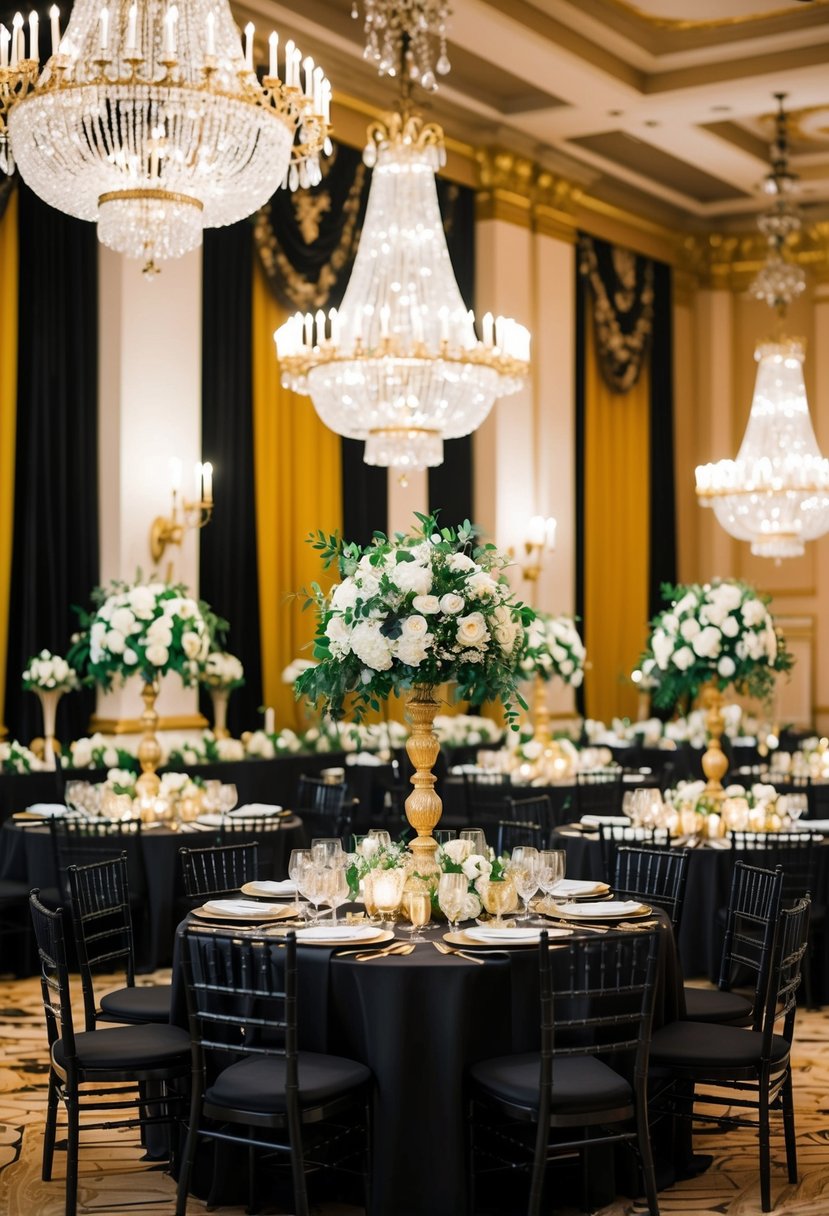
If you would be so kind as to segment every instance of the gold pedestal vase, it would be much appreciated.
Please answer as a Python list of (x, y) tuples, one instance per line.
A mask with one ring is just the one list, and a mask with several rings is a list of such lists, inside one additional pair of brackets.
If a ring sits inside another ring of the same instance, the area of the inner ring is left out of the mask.
[(136, 783), (136, 788), (139, 798), (144, 802), (157, 797), (160, 787), (160, 779), (156, 772), (161, 760), (161, 749), (156, 733), (160, 718), (154, 706), (160, 691), (159, 680), (144, 683), (141, 695), (144, 702), (144, 710), (140, 719), (144, 732), (138, 746), (137, 753), (142, 772)]
[(230, 737), (230, 733), (226, 726), (227, 713), (230, 690), (221, 688), (212, 688), (210, 693), (213, 711), (213, 733), (216, 739), (226, 739)]
[(407, 715), (413, 729), (405, 748), (415, 770), (410, 780), (414, 790), (406, 799), (405, 808), (408, 821), (417, 834), (409, 846), (415, 858), (415, 868), (420, 875), (437, 874), (438, 868), (434, 855), (438, 844), (431, 835), (442, 815), (442, 801), (435, 791), (436, 778), (432, 770), (439, 754), (440, 746), (432, 725), (439, 708), (433, 685), (422, 685), (414, 687), (407, 699)]
[(706, 721), (706, 728), (708, 736), (708, 746), (702, 758), (702, 768), (707, 781), (705, 792), (707, 797), (720, 800), (725, 796), (722, 781), (728, 770), (729, 763), (721, 744), (725, 723), (722, 711), (724, 699), (716, 680), (703, 687), (701, 699), (703, 707), (707, 710)]
[(532, 718), (534, 730), (533, 738), (534, 742), (541, 743), (545, 748), (552, 743), (551, 724), (551, 716), (547, 702), (547, 683), (538, 672), (534, 677), (532, 707)]
[(45, 768), (53, 772), (56, 768), (55, 747), (55, 730), (57, 705), (62, 695), (62, 690), (34, 689), (41, 704), (43, 720), (43, 757)]

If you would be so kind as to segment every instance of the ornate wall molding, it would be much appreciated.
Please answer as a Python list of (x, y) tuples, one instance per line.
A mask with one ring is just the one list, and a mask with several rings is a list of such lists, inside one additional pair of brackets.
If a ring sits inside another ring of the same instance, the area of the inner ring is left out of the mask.
[(573, 243), (577, 240), (575, 209), (584, 192), (580, 186), (545, 169), (532, 160), (502, 148), (490, 147), (477, 151), (478, 183), (476, 194), (476, 220), (498, 219)]

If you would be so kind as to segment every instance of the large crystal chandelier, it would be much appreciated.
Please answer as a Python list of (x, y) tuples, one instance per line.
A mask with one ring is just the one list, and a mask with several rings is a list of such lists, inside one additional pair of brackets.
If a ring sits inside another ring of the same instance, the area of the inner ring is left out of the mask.
[[(723, 460), (696, 468), (696, 491), (701, 505), (712, 507), (721, 526), (738, 540), (750, 541), (752, 554), (779, 559), (803, 555), (805, 543), (829, 532), (829, 461), (821, 455), (812, 426), (803, 377), (804, 344), (800, 339), (781, 339), (760, 344), (755, 353), (758, 364), (754, 395), (747, 428), (736, 460)], [(784, 259), (786, 238), (800, 227), (800, 220), (787, 198), (797, 177), (789, 171), (783, 94), (775, 94), (780, 106), (776, 119), (776, 138), (771, 150), (772, 167), (763, 188), (775, 197), (774, 207), (759, 223), (770, 245), (769, 258), (751, 288), (751, 293), (774, 308), (781, 320), (791, 300), (806, 287), (801, 269)]]
[(179, 256), (200, 245), (204, 228), (232, 224), (260, 208), (280, 185), (311, 185), (320, 179), (319, 158), (328, 141), (330, 86), (321, 71), (288, 40), (281, 55), (276, 32), (269, 37), (269, 68), (260, 85), (254, 66), (254, 26), (246, 25), (244, 49), (226, 0), (96, 0), (76, 0), (67, 28), (61, 34), (59, 9), (51, 8), (51, 56), (40, 70), (38, 15), (32, 12), (27, 25), (17, 13), (11, 31), (0, 25), (0, 170), (11, 174), (16, 164), (28, 185), (47, 203), (78, 218), (97, 222), (99, 239), (114, 250), (145, 261), (145, 270), (154, 271), (156, 261)]
[[(444, 440), (469, 434), (482, 423), (497, 398), (519, 391), (528, 373), (530, 348), (529, 331), (511, 320), (486, 314), (477, 334), (473, 313), (465, 308), (451, 265), (438, 204), (435, 176), (445, 159), (442, 129), (412, 112), (407, 101), (411, 83), (433, 75), (428, 44), (403, 35), (397, 73), (403, 82), (401, 108), (370, 125), (364, 159), (373, 170), (364, 225), (351, 276), (339, 312), (294, 315), (274, 334), (285, 386), (310, 396), (321, 419), (336, 433), (365, 441), (365, 462), (406, 472), (442, 464)], [(431, 6), (399, 7), (397, 23), (418, 18), (412, 10)], [(380, 61), (380, 71), (390, 75), (387, 56)], [(375, 2), (368, 10), (374, 13), (389, 7)]]

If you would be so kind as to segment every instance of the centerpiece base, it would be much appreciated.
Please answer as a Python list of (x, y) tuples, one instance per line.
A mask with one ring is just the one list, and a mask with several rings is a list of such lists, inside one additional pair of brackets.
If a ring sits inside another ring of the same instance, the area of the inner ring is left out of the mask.
[(440, 705), (435, 697), (433, 685), (416, 686), (407, 699), (407, 715), (412, 725), (412, 732), (406, 744), (406, 750), (415, 770), (411, 778), (413, 790), (406, 799), (405, 808), (408, 821), (418, 835), (408, 845), (415, 859), (415, 871), (422, 876), (436, 874), (440, 871), (434, 855), (438, 845), (431, 833), (442, 816), (442, 801), (434, 789), (436, 778), (432, 770), (439, 754), (439, 740), (432, 726)]
[(708, 735), (708, 746), (702, 758), (702, 768), (707, 781), (705, 793), (709, 799), (720, 801), (724, 800), (725, 794), (722, 782), (729, 768), (729, 762), (722, 748), (721, 740), (725, 726), (723, 712), (723, 695), (716, 682), (713, 681), (702, 690), (702, 705), (707, 709), (706, 728)]

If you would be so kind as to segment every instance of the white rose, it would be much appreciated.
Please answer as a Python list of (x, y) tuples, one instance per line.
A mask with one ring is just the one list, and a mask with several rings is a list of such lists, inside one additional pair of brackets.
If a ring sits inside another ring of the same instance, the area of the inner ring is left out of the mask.
[(733, 659), (728, 656), (724, 656), (719, 659), (717, 666), (718, 674), (724, 678), (729, 678), (733, 676), (736, 670), (736, 665)]
[(90, 642), (91, 646), (102, 649), (107, 632), (107, 625), (102, 621), (97, 620), (91, 625), (90, 636)]
[(674, 614), (679, 618), (689, 611), (695, 609), (697, 601), (693, 593), (689, 592), (678, 601), (673, 610)]
[(428, 632), (429, 626), (424, 616), (412, 614), (401, 621), (402, 633), (403, 637), (409, 637), (422, 639)]
[(479, 571), (471, 576), (467, 581), (466, 586), (468, 592), (478, 597), (485, 598), (492, 598), (495, 594), (497, 590), (497, 583), (490, 575), (483, 571)]
[(92, 761), (92, 747), (91, 742), (87, 737), (70, 744), (73, 768), (84, 768), (89, 766)]
[(726, 637), (733, 638), (737, 637), (741, 628), (740, 623), (734, 615), (728, 615), (723, 620), (720, 627), (722, 632)]
[(148, 662), (156, 667), (162, 667), (168, 662), (169, 656), (169, 651), (167, 647), (157, 642), (150, 645), (146, 648), (146, 657)]
[(713, 587), (710, 598), (727, 611), (731, 611), (739, 607), (743, 594), (740, 588), (731, 583), (723, 583)]
[(488, 878), (492, 870), (492, 863), (482, 855), (471, 853), (464, 861), (462, 865), (463, 872), (470, 881), (475, 881), (481, 878)]
[(762, 635), (756, 633), (752, 631), (748, 631), (745, 635), (745, 640), (748, 658), (757, 661), (765, 656), (765, 648)]
[(123, 635), (118, 630), (112, 629), (106, 634), (105, 643), (105, 647), (113, 654), (122, 654), (125, 648), (125, 640)]
[(371, 621), (362, 621), (356, 625), (352, 631), (350, 641), (352, 651), (365, 666), (375, 671), (381, 671), (388, 670), (392, 665), (391, 642), (379, 632), (379, 623)]
[(463, 839), (455, 839), (447, 842), (442, 846), (443, 851), (452, 863), (457, 864), (463, 863), (472, 852), (472, 846), (471, 841)]
[(665, 632), (657, 628), (654, 632), (651, 643), (657, 665), (662, 670), (666, 670), (673, 650), (673, 641)]
[(446, 564), (448, 569), (454, 572), (465, 572), (476, 569), (476, 564), (468, 555), (461, 553), (455, 553), (448, 558)]
[(699, 656), (705, 658), (714, 658), (719, 654), (722, 644), (722, 638), (719, 629), (712, 625), (708, 625), (693, 639), (692, 646), (695, 653)]
[(104, 750), (103, 761), (104, 765), (108, 768), (115, 768), (118, 763), (118, 753), (116, 748), (108, 747)]
[(330, 600), (332, 607), (342, 611), (354, 607), (359, 596), (357, 585), (352, 579), (348, 578), (341, 583), (335, 586), (332, 590)]
[(570, 680), (571, 686), (578, 688), (583, 683), (584, 675), (583, 670), (579, 667), (573, 674)]
[(392, 581), (404, 594), (412, 592), (417, 596), (430, 594), (432, 585), (432, 571), (430, 567), (421, 565), (415, 562), (402, 561), (398, 563), (390, 572), (390, 577)]
[(345, 643), (349, 640), (350, 632), (343, 617), (338, 614), (334, 614), (330, 618), (325, 628), (325, 633), (329, 640), (340, 643)]
[(767, 614), (765, 606), (762, 602), (756, 599), (749, 599), (742, 605), (741, 614), (746, 625), (750, 628), (764, 623)]
[(685, 641), (690, 641), (699, 634), (701, 627), (698, 621), (694, 618), (689, 618), (681, 622), (680, 627), (680, 634)]
[(479, 612), (474, 612), (458, 619), (457, 639), (460, 644), (467, 647), (483, 647), (489, 639), (489, 634), (483, 614)]
[(687, 670), (694, 663), (695, 658), (693, 651), (687, 646), (682, 646), (673, 654), (673, 664), (681, 671)]
[[(427, 646), (424, 639), (403, 637), (396, 642), (393, 655), (408, 666), (418, 666), (427, 657)], [(426, 635), (430, 643), (432, 635)]]
[(465, 605), (464, 599), (459, 595), (452, 593), (446, 593), (440, 599), (440, 608), (443, 613), (448, 614), (455, 614), (461, 612)]
[(187, 631), (183, 633), (181, 640), (182, 648), (187, 658), (194, 659), (198, 657), (202, 648), (202, 641), (198, 634), (192, 631)]
[(139, 586), (132, 589), (128, 595), (128, 601), (134, 615), (140, 619), (149, 619), (153, 614), (155, 607), (155, 594), (146, 586)]
[(661, 626), (664, 631), (669, 634), (676, 634), (678, 627), (678, 621), (676, 616), (672, 613), (665, 613), (661, 620)]
[(114, 612), (111, 619), (111, 628), (116, 629), (125, 635), (129, 635), (136, 627), (136, 620), (132, 611), (126, 607), (121, 607)]
[(418, 613), (430, 615), (440, 612), (440, 600), (437, 596), (431, 595), (421, 595), (415, 596), (412, 602), (413, 607)]
[(137, 652), (130, 648), (124, 650), (124, 661), (127, 665), (131, 666), (136, 664), (138, 660)]
[(473, 920), (480, 916), (482, 909), (482, 905), (478, 896), (474, 892), (469, 892), (466, 896), (461, 917), (462, 920)]

